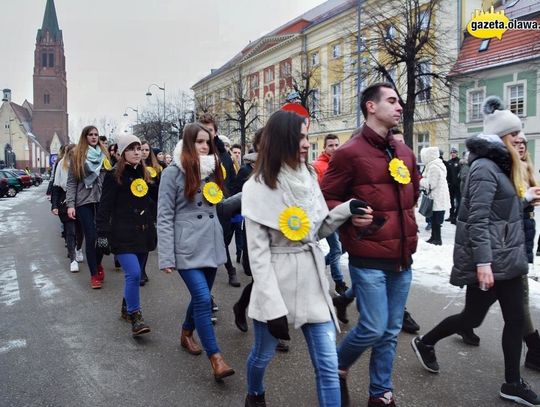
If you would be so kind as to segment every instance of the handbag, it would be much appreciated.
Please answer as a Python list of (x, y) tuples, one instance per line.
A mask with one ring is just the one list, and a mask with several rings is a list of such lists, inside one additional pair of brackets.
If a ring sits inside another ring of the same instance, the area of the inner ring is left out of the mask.
[(424, 216), (424, 217), (429, 218), (433, 215), (433, 200), (429, 195), (429, 191), (427, 194), (425, 191), (422, 193), (422, 197), (419, 208), (419, 213)]

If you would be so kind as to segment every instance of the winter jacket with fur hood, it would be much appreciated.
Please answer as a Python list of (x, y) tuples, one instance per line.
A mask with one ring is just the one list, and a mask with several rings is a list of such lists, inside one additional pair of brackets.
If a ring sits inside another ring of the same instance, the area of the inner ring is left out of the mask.
[(450, 280), (451, 284), (459, 286), (477, 284), (477, 265), (490, 263), (495, 281), (511, 279), (528, 273), (528, 268), (524, 245), (524, 237), (522, 217), (522, 203), (515, 190), (510, 178), (511, 160), (510, 153), (499, 137), (494, 135), (480, 135), (467, 139), (466, 146), (470, 152), (469, 159), (470, 168), (457, 218), (454, 253), (453, 258), (454, 262)]
[(421, 157), (422, 161), (425, 165), (424, 176), (420, 181), (420, 187), (429, 192), (429, 196), (433, 199), (433, 211), (445, 211), (450, 208), (450, 196), (448, 186), (446, 179), (447, 175), (447, 169), (443, 162), (439, 157), (439, 149), (436, 147), (429, 147), (421, 149)]

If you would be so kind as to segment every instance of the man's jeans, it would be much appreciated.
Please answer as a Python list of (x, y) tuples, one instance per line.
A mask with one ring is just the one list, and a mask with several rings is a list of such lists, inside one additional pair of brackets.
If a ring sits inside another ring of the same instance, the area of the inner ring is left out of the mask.
[(372, 269), (360, 268), (349, 265), (352, 284), (357, 301), (356, 302), (360, 317), (358, 323), (338, 346), (338, 362), (340, 370), (348, 370), (367, 348), (372, 348), (370, 362), (370, 396), (378, 397), (393, 389), (392, 380), (392, 372), (397, 343), (397, 337), (402, 327), (403, 315), (411, 282), (412, 274), (410, 268), (399, 272), (390, 272)]
[(325, 261), (326, 265), (330, 265), (331, 275), (335, 283), (343, 282), (343, 274), (340, 269), (340, 259), (342, 252), (341, 243), (340, 243), (338, 234), (339, 233), (335, 232), (330, 235), (326, 237), (327, 242), (329, 246), (329, 252), (325, 257)]

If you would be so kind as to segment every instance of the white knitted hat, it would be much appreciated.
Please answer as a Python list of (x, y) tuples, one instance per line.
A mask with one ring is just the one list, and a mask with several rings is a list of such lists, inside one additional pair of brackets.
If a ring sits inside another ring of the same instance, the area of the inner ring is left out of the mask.
[(118, 152), (120, 156), (122, 155), (124, 151), (130, 144), (137, 143), (141, 144), (140, 140), (137, 136), (133, 135), (120, 135), (117, 140)]
[(484, 114), (484, 134), (493, 134), (497, 135), (501, 138), (506, 135), (513, 132), (518, 132), (522, 130), (522, 124), (520, 118), (508, 110), (506, 110), (504, 105), (500, 98), (496, 96), (489, 96), (483, 103), (482, 109)]

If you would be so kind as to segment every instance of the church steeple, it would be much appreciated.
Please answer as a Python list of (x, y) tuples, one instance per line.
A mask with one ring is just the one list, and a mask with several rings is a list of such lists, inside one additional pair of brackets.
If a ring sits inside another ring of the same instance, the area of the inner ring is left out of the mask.
[(54, 0), (47, 0), (47, 2), (42, 25), (42, 29), (38, 29), (37, 38), (36, 37), (37, 42), (41, 42), (48, 32), (53, 42), (58, 42), (56, 41), (62, 42), (62, 32), (59, 27), (57, 16), (54, 3)]

